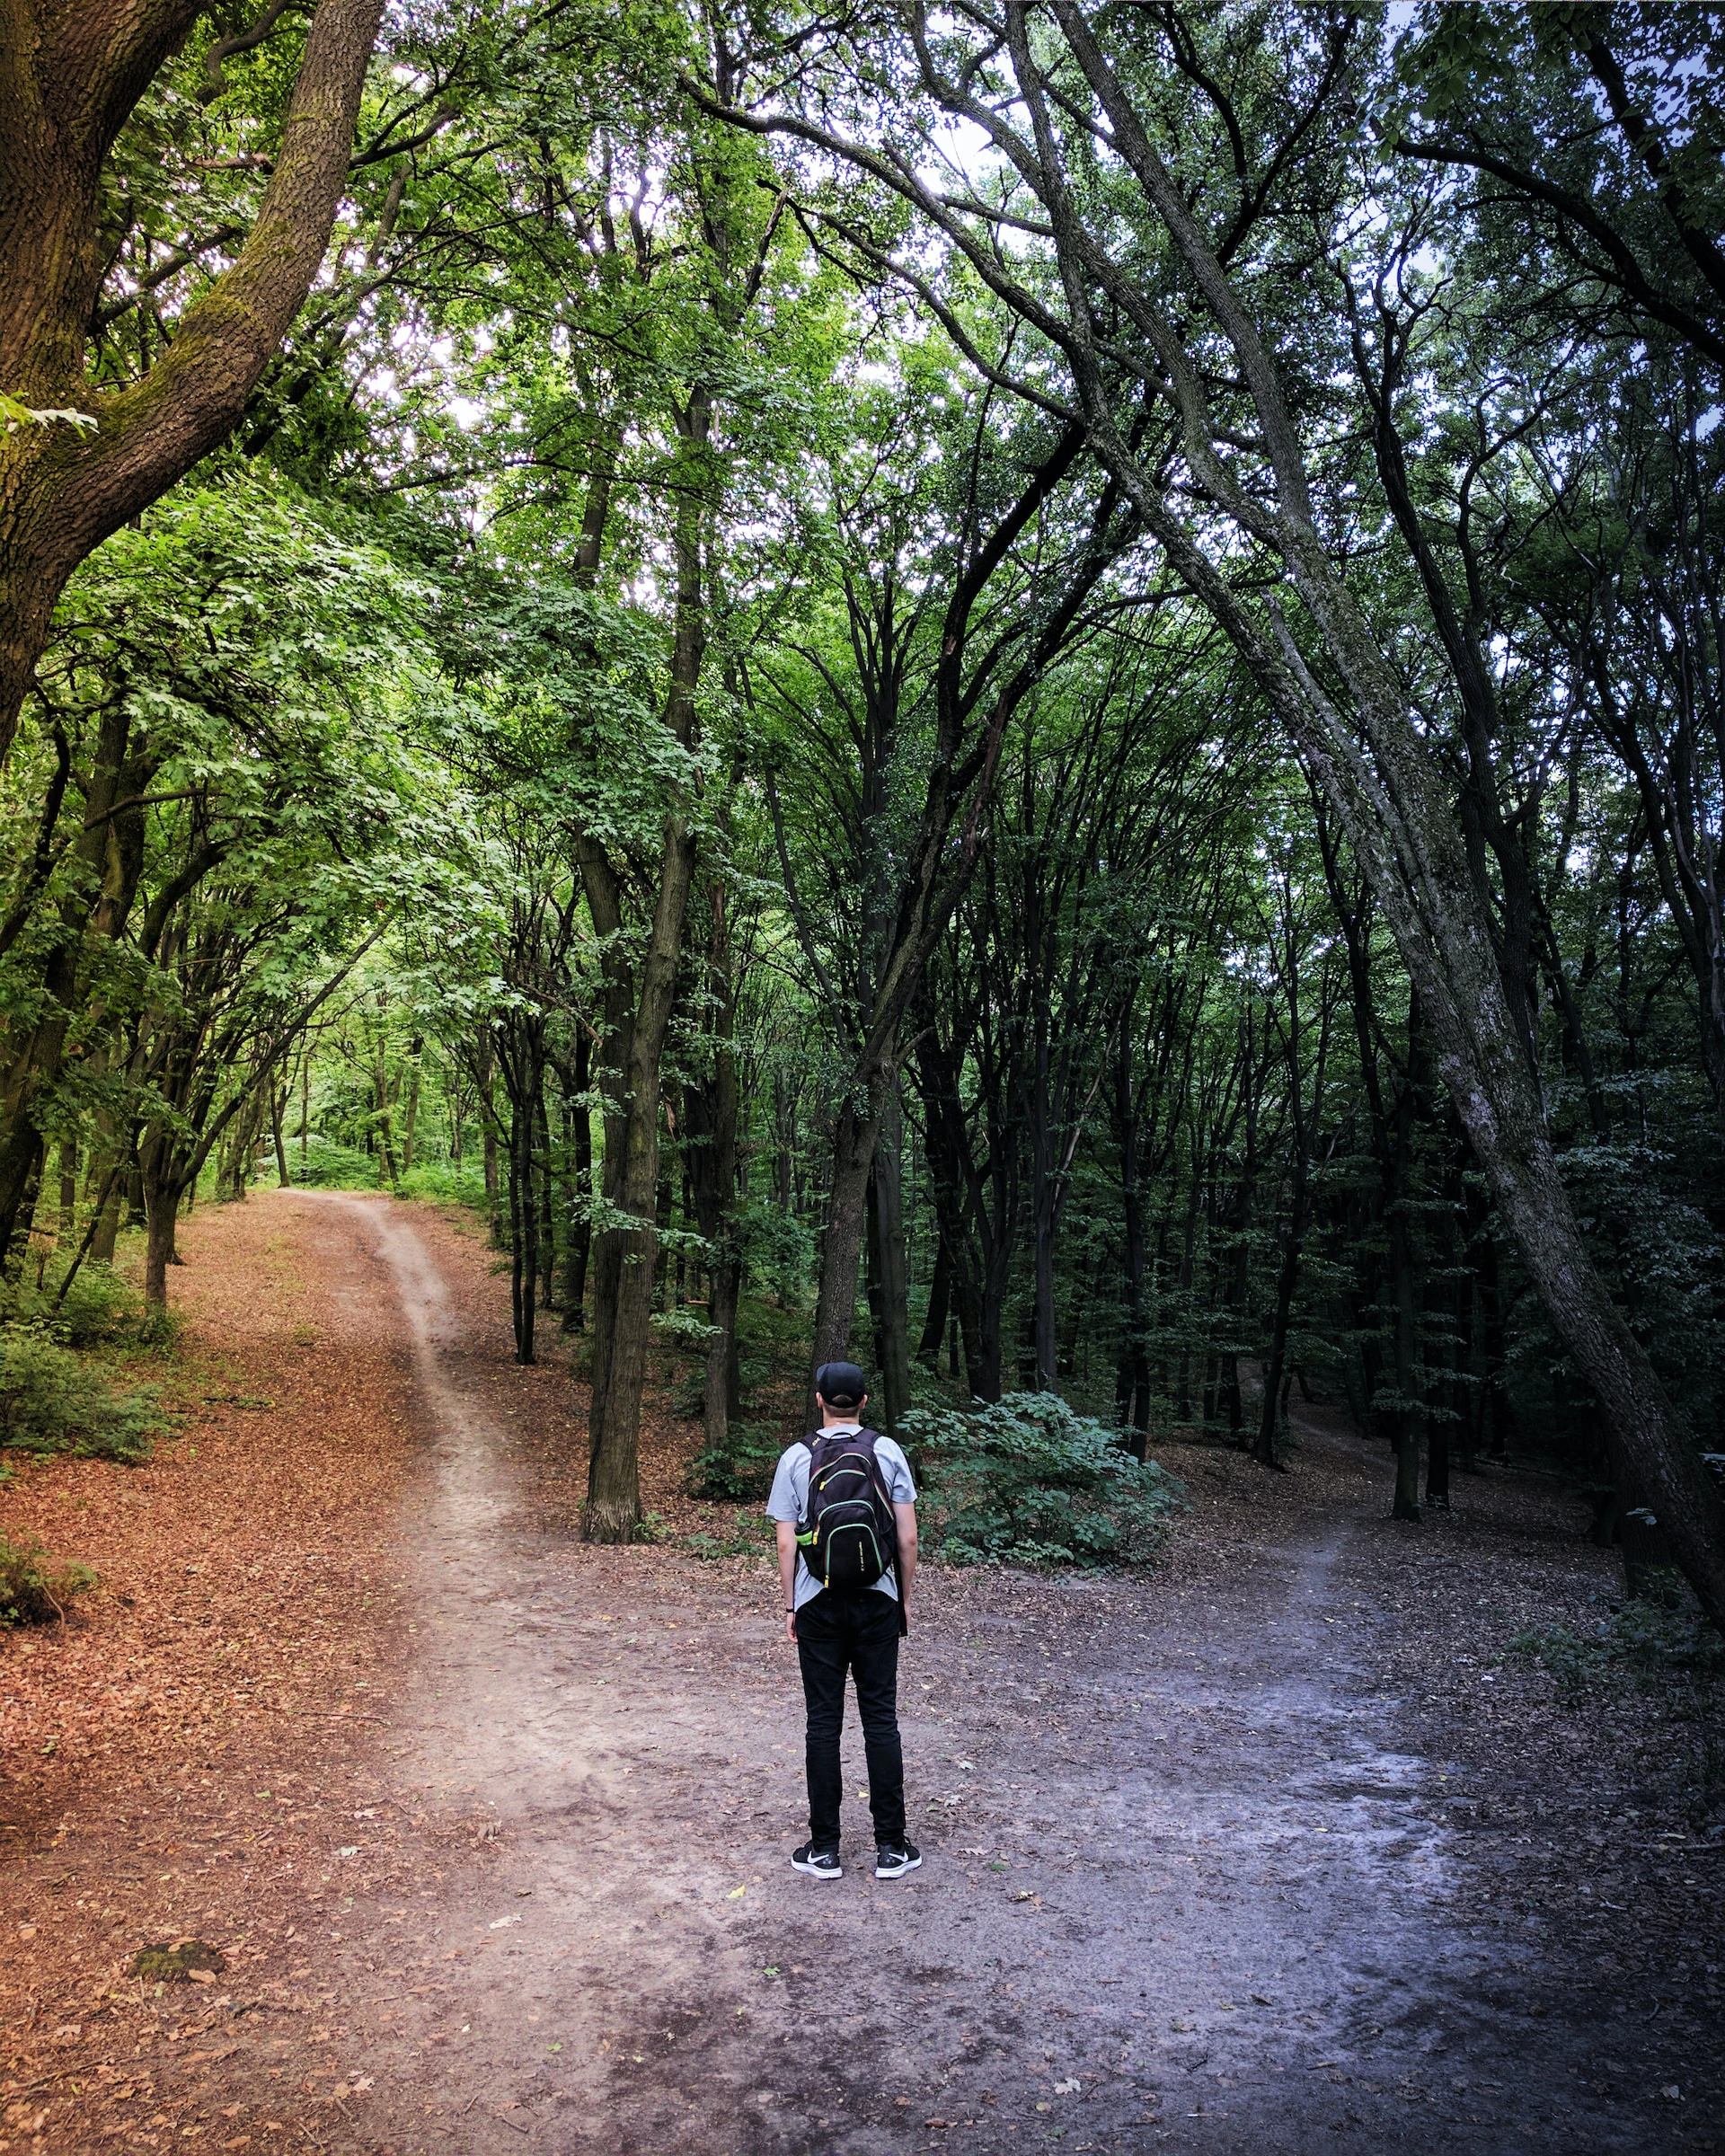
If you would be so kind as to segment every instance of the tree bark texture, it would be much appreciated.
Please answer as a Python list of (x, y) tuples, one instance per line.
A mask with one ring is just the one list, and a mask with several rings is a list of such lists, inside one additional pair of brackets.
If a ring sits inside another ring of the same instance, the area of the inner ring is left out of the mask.
[(253, 228), (234, 262), (189, 306), (155, 366), (141, 381), (117, 391), (96, 391), (84, 376), (84, 346), (103, 271), (101, 222), (104, 163), (126, 119), (202, 10), (197, 0), (85, 0), (73, 7), (39, 0), (0, 0), (0, 387), (36, 410), (82, 410), (99, 421), (93, 432), (58, 422), (22, 427), (0, 437), (0, 759), (5, 755), (57, 601), (75, 567), (98, 544), (163, 493), (226, 437), (303, 302), (321, 263), (342, 191), (366, 68), (382, 16), (382, 0), (320, 0), (286, 117), (274, 169)]
[[(696, 861), (696, 843), (686, 804), (677, 796), (666, 815), (652, 923), (641, 960), (623, 1080), (623, 1146), (615, 1204), (638, 1224), (602, 1237), (596, 1325), (603, 1325), (592, 1389), (588, 1503), (582, 1516), (586, 1540), (627, 1542), (640, 1522), (639, 1429), (652, 1307), (663, 1047), (672, 1014), (684, 922)], [(702, 570), (703, 527), (709, 490), (704, 461), (712, 405), (697, 387), (680, 422), (688, 481), (678, 499), (673, 541), (677, 571), (676, 621), (665, 723), (671, 737), (686, 751), (694, 741), (696, 696), (706, 643)], [(606, 1303), (614, 1313), (604, 1326)]]
[(903, 1202), (903, 1125), (896, 1072), (883, 1102), (871, 1180), (872, 1222), (880, 1292), (877, 1351), (881, 1428), (892, 1435), (911, 1404), (907, 1253)]

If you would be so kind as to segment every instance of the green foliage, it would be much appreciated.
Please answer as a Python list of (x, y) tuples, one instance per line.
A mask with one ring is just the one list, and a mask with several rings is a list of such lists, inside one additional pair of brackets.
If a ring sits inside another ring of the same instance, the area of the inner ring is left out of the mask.
[(170, 1340), (177, 1328), (167, 1312), (147, 1310), (136, 1286), (111, 1268), (89, 1262), (83, 1264), (63, 1294), (60, 1290), (66, 1267), (50, 1263), (40, 1283), (27, 1268), (6, 1305), (9, 1322), (37, 1330), (60, 1347), (80, 1351), (159, 1347)]
[(377, 1158), (355, 1146), (314, 1133), (309, 1135), (303, 1153), (296, 1140), (288, 1148), (288, 1172), (293, 1184), (300, 1187), (336, 1189), (375, 1189), (380, 1184)]
[(1163, 1542), (1175, 1513), (1184, 1508), (1183, 1485), (1154, 1462), (1137, 1463), (1102, 1423), (1078, 1415), (1052, 1393), (1016, 1393), (966, 1411), (913, 1410), (904, 1418), (902, 1436), (920, 1451), (931, 1544), (954, 1564), (995, 1563), (1090, 1568), (1147, 1564)]
[(97, 1576), (92, 1568), (77, 1561), (63, 1562), (50, 1559), (39, 1539), (28, 1536), (15, 1542), (0, 1534), (0, 1628), (62, 1619), (68, 1601), (97, 1585)]
[(708, 1323), (697, 1310), (686, 1304), (673, 1306), (654, 1314), (651, 1321), (655, 1331), (663, 1338), (684, 1348), (703, 1354), (719, 1335), (717, 1330)]
[(765, 1501), (783, 1444), (774, 1427), (763, 1425), (734, 1424), (722, 1445), (705, 1448), (690, 1462), (687, 1472), (690, 1495), (697, 1498), (727, 1503), (756, 1503)]
[(741, 1214), (733, 1229), (738, 1247), (752, 1277), (766, 1282), (783, 1306), (801, 1305), (806, 1298), (814, 1268), (814, 1239), (809, 1223), (771, 1204), (756, 1202)]
[(694, 1555), (709, 1562), (740, 1557), (758, 1558), (765, 1555), (774, 1541), (772, 1524), (760, 1517), (745, 1514), (737, 1520), (730, 1535), (721, 1536), (698, 1532), (683, 1538), (683, 1546)]
[(13, 1322), (0, 1339), (0, 1446), (39, 1455), (69, 1453), (76, 1456), (135, 1462), (147, 1456), (151, 1438), (167, 1426), (152, 1388), (117, 1392), (100, 1368), (57, 1342), (40, 1324)]
[(486, 1201), (482, 1166), (479, 1162), (464, 1162), (459, 1167), (447, 1161), (434, 1161), (417, 1164), (402, 1177), (396, 1188), (397, 1195), (438, 1204), (465, 1206), (476, 1211), (484, 1211)]
[(1561, 1624), (1546, 1629), (1526, 1628), (1513, 1635), (1501, 1658), (1543, 1667), (1553, 1677), (1560, 1698), (1570, 1705), (1579, 1704), (1589, 1692), (1628, 1679), (1644, 1679), (1675, 1671), (1710, 1683), (1725, 1677), (1725, 1641), (1689, 1601), (1674, 1609), (1642, 1599), (1626, 1603), (1589, 1634)]

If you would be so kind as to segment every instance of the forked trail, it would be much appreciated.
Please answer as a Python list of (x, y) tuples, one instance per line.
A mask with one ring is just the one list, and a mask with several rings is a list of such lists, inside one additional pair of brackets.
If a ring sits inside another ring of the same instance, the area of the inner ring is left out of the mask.
[[(464, 2151), (599, 2146), (632, 2156), (749, 2156), (764, 2151), (1230, 2150), (1650, 2150), (1672, 2145), (1659, 2091), (1608, 2102), (1595, 2092), (1598, 2005), (1580, 2008), (1545, 1928), (1482, 1939), (1446, 1915), (1452, 1862), (1432, 1763), (1398, 1749), (1369, 1652), (1382, 1581), (1360, 1564), (1383, 1509), (1382, 1469), (1339, 1440), (1218, 1536), (1200, 1524), (1146, 1584), (930, 1575), (902, 1669), (913, 1815), (929, 1860), (911, 1879), (877, 1886), (862, 1864), (866, 1808), (850, 1804), (845, 1880), (826, 1886), (791, 1874), (784, 1856), (802, 1821), (797, 1689), (769, 1578), (588, 1551), (540, 1531), (449, 1289), (408, 1213), (373, 1201), (325, 1200), (328, 1241), (369, 1241), (389, 1267), (416, 1360), (431, 1468), (409, 1522), (422, 1611), (398, 1740), (426, 1796), (494, 1811), (500, 1854), (484, 1879), (455, 1879), (425, 1942), (453, 1989), (402, 2037), (371, 2119), (406, 2146), (429, 2103)], [(854, 1727), (847, 1731), (847, 1781), (862, 1779)]]
[[(290, 1356), (275, 1365), (282, 1413), (222, 1442), (241, 1492), (249, 1445), (287, 1460), (314, 1402), (364, 1382), (413, 1451), (404, 1496), (338, 1584), (329, 1545), (279, 1555), (332, 1581), (302, 1620), (340, 1685), (253, 1719), (276, 1763), (226, 1725), (160, 1783), (85, 1779), (4, 1882), (19, 1919), (62, 1925), (8, 2037), (0, 2150), (204, 2149), (691, 2156), (1038, 2152), (1649, 2152), (1712, 2145), (1708, 2034), (1608, 1973), (1627, 1895), (1558, 1878), (1567, 1827), (1561, 1764), (1509, 1752), (1536, 1679), (1474, 1667), (1481, 1595), (1530, 1610), (1607, 1570), (1550, 1499), (1470, 1487), (1458, 1522), (1408, 1533), (1385, 1524), (1387, 1463), (1345, 1436), (1308, 1427), (1294, 1472), (1273, 1479), (1231, 1454), (1173, 1447), (1194, 1507), (1151, 1576), (1067, 1581), (928, 1568), (900, 1666), (912, 1823), (928, 1860), (898, 1883), (868, 1876), (861, 1741), (847, 1729), (846, 1876), (831, 1884), (793, 1875), (785, 1860), (803, 1825), (800, 1692), (769, 1570), (657, 1549), (592, 1550), (571, 1537), (567, 1487), (582, 1464), (562, 1374), (511, 1368), (503, 1294), (480, 1244), (434, 1215), (383, 1198), (276, 1193), (194, 1222), (183, 1287), (201, 1346), (245, 1368), (247, 1316), (307, 1347), (298, 1408)], [(120, 1980), (139, 1940), (203, 1926), (230, 1956), (220, 1993), (150, 1994)], [(196, 1556), (163, 1636), (190, 1643), (212, 1570), (236, 1568), (226, 1626), (291, 1528), (247, 1521), (251, 1551)], [(1422, 1749), (1413, 1702), (1440, 1679), (1489, 1746), (1468, 1764)], [(154, 1505), (217, 1468), (215, 1442), (152, 1483)], [(1514, 1812), (1495, 1842), (1477, 1823), (1497, 1803)]]

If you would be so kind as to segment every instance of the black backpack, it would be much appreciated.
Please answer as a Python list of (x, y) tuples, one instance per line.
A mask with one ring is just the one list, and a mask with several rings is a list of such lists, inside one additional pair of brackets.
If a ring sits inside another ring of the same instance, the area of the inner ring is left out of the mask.
[(797, 1540), (809, 1571), (825, 1587), (840, 1590), (872, 1587), (898, 1563), (897, 1522), (875, 1454), (876, 1432), (816, 1433), (803, 1439), (811, 1454), (806, 1520)]

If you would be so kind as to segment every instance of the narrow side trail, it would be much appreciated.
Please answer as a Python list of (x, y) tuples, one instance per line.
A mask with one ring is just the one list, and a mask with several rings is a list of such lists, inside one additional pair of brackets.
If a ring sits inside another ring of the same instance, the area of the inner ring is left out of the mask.
[[(1718, 2048), (1704, 2028), (1609, 1972), (1597, 1928), (1671, 1922), (1667, 1957), (1704, 1953), (1676, 1902), (1612, 1917), (1550, 1870), (1568, 1760), (1516, 1745), (1535, 1680), (1462, 1665), (1486, 1595), (1499, 1631), (1608, 1583), (1610, 1559), (1578, 1547), (1554, 1501), (1469, 1498), (1453, 1521), (1410, 1532), (1386, 1526), (1387, 1462), (1314, 1424), (1288, 1476), (1196, 1446), (1169, 1452), (1194, 1507), (1152, 1576), (1069, 1581), (929, 1569), (900, 1674), (912, 1814), (924, 1868), (892, 1884), (869, 1877), (861, 1745), (848, 1729), (845, 1877), (823, 1885), (787, 1868), (803, 1826), (801, 1694), (769, 1569), (655, 1549), (589, 1550), (566, 1526), (584, 1468), (576, 1396), (561, 1370), (513, 1367), (504, 1287), (482, 1245), (432, 1213), (376, 1197), (284, 1192), (226, 1209), (187, 1239), (197, 1330), (243, 1374), (246, 1252), (279, 1252), (326, 1398), (344, 1366), (363, 1374), (401, 1468), (354, 1486), (392, 1495), (314, 1621), (352, 1676), (320, 1719), (275, 1713), (275, 1765), (235, 1738), (160, 1786), (81, 1787), (72, 1812), (6, 1872), (8, 1910), (58, 1925), (2, 2097), (0, 2152), (179, 2148), (627, 2156), (899, 2156), (905, 2151), (1220, 2152), (1649, 2152), (1715, 2145)], [(199, 1929), (230, 1956), (218, 1993), (131, 1999), (119, 1977), (146, 1920), (154, 1938)], [(184, 1856), (153, 1884), (114, 1885), (139, 1851), (182, 1843), (186, 1787), (199, 1780), (233, 1836), (196, 1902)], [(298, 1515), (243, 1505), (243, 1455), (227, 1454), (235, 1540), (273, 1529), (290, 1566)], [(57, 2033), (52, 1984), (84, 1988), (100, 1957), (93, 2015)], [(1514, 1794), (1514, 1831), (1489, 1838), (1481, 1773)], [(331, 1518), (341, 1502), (341, 1452), (315, 1454)], [(251, 1442), (295, 1457), (286, 1406)], [(158, 1507), (206, 1470), (201, 1460), (162, 1472)]]

